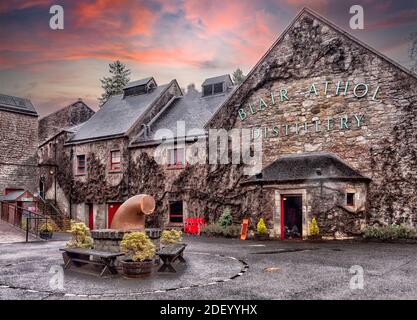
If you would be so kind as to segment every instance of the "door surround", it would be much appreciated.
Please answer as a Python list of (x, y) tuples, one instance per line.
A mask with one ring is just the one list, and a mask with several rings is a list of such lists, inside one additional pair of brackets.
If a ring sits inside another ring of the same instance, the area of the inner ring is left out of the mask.
[(282, 205), (281, 207), (283, 197), (286, 196), (297, 195), (301, 196), (302, 202), (302, 236), (304, 240), (307, 237), (309, 232), (309, 225), (307, 199), (307, 193), (306, 189), (275, 189), (274, 202), (275, 204), (273, 220), (274, 227), (273, 228), (273, 236), (276, 238), (283, 239), (282, 228), (283, 219), (282, 218)]

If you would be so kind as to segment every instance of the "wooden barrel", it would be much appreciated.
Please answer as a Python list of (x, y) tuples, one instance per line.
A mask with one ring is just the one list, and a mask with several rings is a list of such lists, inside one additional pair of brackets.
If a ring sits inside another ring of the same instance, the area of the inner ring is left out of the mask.
[(145, 277), (150, 275), (155, 264), (154, 261), (150, 260), (148, 261), (140, 261), (136, 262), (132, 261), (122, 261), (122, 267), (123, 273), (126, 277), (131, 278), (138, 278)]

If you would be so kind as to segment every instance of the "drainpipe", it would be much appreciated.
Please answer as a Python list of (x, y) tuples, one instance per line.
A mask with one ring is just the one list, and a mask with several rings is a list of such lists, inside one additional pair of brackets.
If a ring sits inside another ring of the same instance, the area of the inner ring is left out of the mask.
[[(69, 204), (69, 216), (71, 220), (72, 218), (72, 203), (73, 179), (71, 179), (70, 184)], [(73, 152), (73, 146), (71, 146), (70, 153), (70, 159), (71, 169), (71, 173), (73, 172), (72, 170)]]
[(58, 169), (57, 162), (57, 142), (55, 137), (54, 142), (54, 161), (55, 165), (54, 176), (54, 203), (56, 207), (57, 205), (57, 173)]
[(127, 183), (128, 199), (130, 196), (130, 184), (131, 166), (131, 150), (129, 146), (129, 140), (127, 140), (128, 159), (127, 176)]

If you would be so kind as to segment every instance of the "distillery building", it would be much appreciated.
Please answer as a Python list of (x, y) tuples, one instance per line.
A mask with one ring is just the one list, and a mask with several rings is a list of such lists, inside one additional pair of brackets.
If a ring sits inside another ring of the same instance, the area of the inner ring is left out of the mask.
[[(304, 8), (249, 73), (243, 83), (236, 87), (228, 75), (218, 76), (204, 80), (200, 91), (190, 86), (185, 93), (175, 80), (161, 86), (153, 76), (130, 83), (122, 94), (111, 98), (99, 111), (67, 137), (57, 158), (57, 182), (65, 200), (62, 204), (71, 217), (86, 222), (92, 228), (108, 228), (119, 205), (133, 194), (146, 193), (156, 197), (157, 212), (148, 223), (162, 227), (181, 227), (185, 218), (191, 215), (201, 215), (214, 222), (226, 208), (230, 209), (237, 224), (249, 217), (252, 228), (263, 217), (272, 236), (280, 239), (308, 237), (312, 217), (316, 218), (322, 234), (331, 236), (358, 235), (366, 225), (403, 224), (416, 226), (417, 220), (417, 85), (416, 75), (355, 38), (321, 16)], [(210, 129), (249, 129), (253, 140), (260, 139), (262, 143), (261, 169), (251, 175), (244, 174), (245, 164), (223, 163), (213, 164), (189, 161), (187, 151), (206, 141)], [(160, 151), (160, 145), (170, 141), (171, 146)]]

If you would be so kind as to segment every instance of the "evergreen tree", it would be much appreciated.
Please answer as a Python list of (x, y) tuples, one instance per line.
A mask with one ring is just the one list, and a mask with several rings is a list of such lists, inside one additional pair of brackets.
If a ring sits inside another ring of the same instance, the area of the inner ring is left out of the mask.
[(230, 226), (233, 224), (233, 221), (230, 209), (229, 208), (225, 208), (223, 212), (218, 221), (218, 224), (223, 228)]
[(104, 92), (99, 100), (100, 107), (110, 99), (110, 97), (123, 93), (123, 88), (130, 82), (129, 76), (131, 72), (126, 66), (126, 65), (118, 60), (110, 64), (109, 65), (109, 71), (111, 75), (110, 77), (105, 77), (102, 79), (100, 79)]
[(232, 75), (234, 84), (237, 85), (241, 84), (244, 80), (245, 80), (246, 76), (244, 76), (243, 71), (239, 68), (235, 70)]
[(310, 234), (311, 236), (315, 236), (319, 235), (319, 228), (317, 223), (315, 217), (313, 217), (311, 222), (310, 229)]

